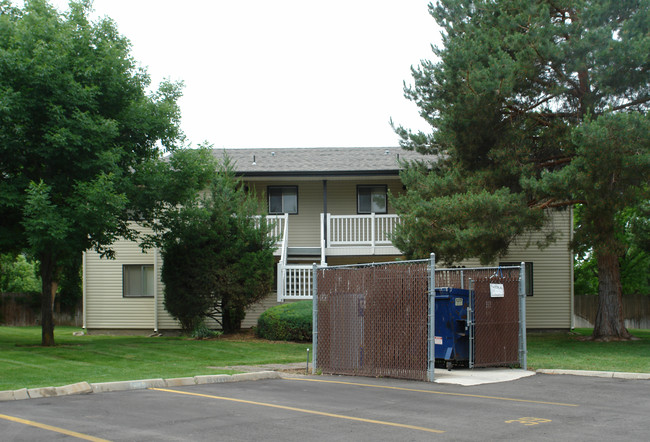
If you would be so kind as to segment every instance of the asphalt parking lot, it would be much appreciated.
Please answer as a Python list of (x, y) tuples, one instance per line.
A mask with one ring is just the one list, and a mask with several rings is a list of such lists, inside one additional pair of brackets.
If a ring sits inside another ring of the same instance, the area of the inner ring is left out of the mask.
[(281, 441), (330, 440), (515, 440), (647, 440), (650, 429), (650, 381), (539, 374), (513, 381), (467, 387), (400, 380), (333, 376), (316, 376), (116, 392), (0, 402), (0, 441), (76, 440), (151, 441), (205, 440), (244, 441), (262, 440)]

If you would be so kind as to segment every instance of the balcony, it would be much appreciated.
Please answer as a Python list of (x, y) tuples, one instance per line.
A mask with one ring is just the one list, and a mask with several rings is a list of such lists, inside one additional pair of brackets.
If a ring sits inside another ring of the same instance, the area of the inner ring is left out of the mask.
[(323, 216), (321, 213), (322, 236), (325, 240), (323, 254), (327, 256), (358, 255), (386, 255), (401, 254), (392, 244), (390, 238), (400, 220), (398, 216), (390, 214), (346, 215), (335, 215), (327, 214), (325, 223), (323, 223)]
[[(311, 251), (316, 250), (320, 252), (321, 265), (326, 265), (327, 256), (399, 255), (400, 251), (391, 244), (390, 237), (400, 221), (399, 216), (390, 214), (346, 215), (321, 214), (320, 213), (320, 234), (313, 232), (318, 236), (317, 240), (320, 247), (303, 248)], [(278, 238), (276, 253), (279, 258), (277, 278), (277, 295), (280, 302), (290, 299), (311, 299), (313, 264), (289, 264), (289, 215), (268, 215), (267, 220), (273, 224), (272, 234)]]

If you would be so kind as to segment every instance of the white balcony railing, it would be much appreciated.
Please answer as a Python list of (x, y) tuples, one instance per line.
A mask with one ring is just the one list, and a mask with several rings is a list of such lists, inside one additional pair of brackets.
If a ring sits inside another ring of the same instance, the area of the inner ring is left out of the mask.
[(335, 215), (327, 214), (327, 246), (366, 246), (391, 245), (390, 236), (400, 221), (399, 216), (391, 214), (379, 215), (375, 214), (363, 215)]
[[(267, 215), (266, 218), (268, 224), (272, 226), (270, 233), (270, 235), (277, 238), (277, 247), (281, 247), (284, 239), (285, 228), (287, 227), (288, 223), (288, 214), (284, 214), (282, 215)], [(258, 227), (259, 225), (260, 216), (255, 216), (256, 224)]]
[[(379, 215), (375, 214), (363, 215), (321, 215), (320, 243), (321, 255), (321, 265), (325, 265), (326, 248), (366, 246), (370, 247), (391, 245), (390, 237), (401, 219), (396, 215)], [(280, 303), (285, 300), (312, 299), (312, 279), (313, 265), (307, 265), (287, 264), (287, 256), (289, 220), (288, 215), (281, 215), (276, 217), (269, 216), (270, 220), (276, 220), (274, 235), (279, 236), (278, 245), (280, 252), (277, 274), (277, 298)]]

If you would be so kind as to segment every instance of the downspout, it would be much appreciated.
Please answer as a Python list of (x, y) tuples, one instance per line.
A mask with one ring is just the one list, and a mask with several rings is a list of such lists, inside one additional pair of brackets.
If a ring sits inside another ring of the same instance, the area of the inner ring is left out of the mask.
[(154, 294), (154, 332), (158, 334), (158, 324), (159, 320), (158, 313), (158, 280), (159, 276), (158, 269), (159, 271), (158, 260), (158, 248), (154, 248), (154, 284), (153, 288)]
[(87, 331), (87, 253), (85, 250), (82, 254), (82, 319), (83, 325), (82, 323), (82, 328)]

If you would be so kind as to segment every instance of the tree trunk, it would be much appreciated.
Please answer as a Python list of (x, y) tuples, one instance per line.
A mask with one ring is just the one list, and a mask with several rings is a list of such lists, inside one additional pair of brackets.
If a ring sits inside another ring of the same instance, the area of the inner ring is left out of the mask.
[(53, 310), (53, 292), (55, 284), (54, 280), (55, 274), (55, 265), (53, 256), (49, 253), (45, 253), (40, 256), (40, 271), (42, 280), (41, 311), (42, 339), (42, 346), (55, 346), (54, 335)]
[(241, 329), (241, 323), (245, 316), (245, 310), (231, 301), (225, 297), (222, 301), (222, 325), (224, 333), (229, 333), (237, 331)]
[(597, 252), (598, 274), (599, 283), (598, 288), (599, 301), (593, 334), (594, 339), (616, 340), (623, 339), (629, 339), (631, 336), (624, 324), (624, 320), (622, 308), (622, 292), (620, 278), (620, 269), (618, 257), (615, 253), (604, 251)]

